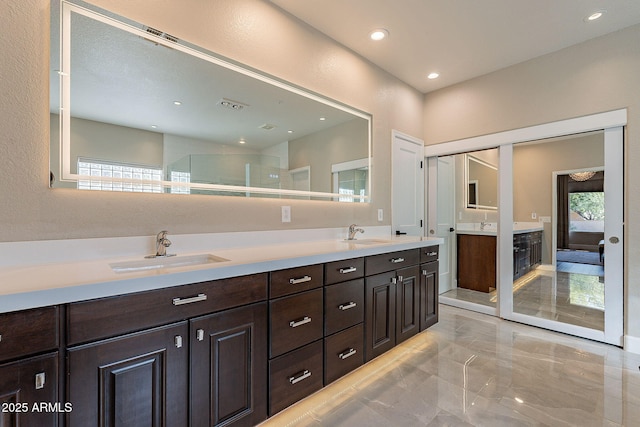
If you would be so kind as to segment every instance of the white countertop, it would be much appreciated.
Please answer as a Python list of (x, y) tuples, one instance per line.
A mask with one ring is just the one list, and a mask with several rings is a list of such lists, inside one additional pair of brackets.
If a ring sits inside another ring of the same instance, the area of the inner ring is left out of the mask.
[(360, 240), (380, 239), (387, 242), (368, 244), (351, 243), (340, 238), (327, 240), (297, 241), (288, 243), (211, 249), (194, 252), (180, 252), (178, 257), (199, 254), (209, 254), (229, 260), (211, 264), (172, 267), (121, 273), (114, 272), (109, 264), (143, 259), (145, 255), (94, 259), (75, 262), (71, 261), (12, 266), (0, 266), (0, 313), (97, 298), (245, 275), (326, 262), (441, 244), (443, 240), (439, 238), (404, 236), (372, 236), (368, 239), (359, 235)]

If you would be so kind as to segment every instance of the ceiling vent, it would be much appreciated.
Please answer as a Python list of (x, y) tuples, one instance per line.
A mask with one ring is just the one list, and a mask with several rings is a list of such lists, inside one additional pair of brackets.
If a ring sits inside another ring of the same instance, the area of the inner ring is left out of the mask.
[(145, 27), (145, 31), (148, 33), (164, 39), (171, 42), (176, 43), (180, 40), (176, 37), (157, 29), (150, 27)]
[(276, 128), (276, 126), (272, 124), (271, 124), (266, 123), (258, 127), (261, 129), (266, 130), (271, 130), (275, 128)]
[(239, 111), (247, 107), (249, 107), (249, 105), (244, 103), (226, 98), (223, 98), (216, 104), (226, 108), (233, 110)]

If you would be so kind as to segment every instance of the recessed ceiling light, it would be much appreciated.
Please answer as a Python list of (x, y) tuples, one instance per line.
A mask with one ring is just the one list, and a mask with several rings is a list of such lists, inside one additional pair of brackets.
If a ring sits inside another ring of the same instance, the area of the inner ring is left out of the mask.
[(295, 132), (293, 130), (289, 130), (287, 131), (289, 134), (293, 134)]
[(430, 73), (427, 77), (429, 79), (435, 79), (439, 77), (439, 73), (435, 72)]
[(320, 121), (324, 121), (327, 119), (324, 117), (320, 117), (319, 121), (320, 119)]
[(180, 101), (174, 101), (174, 105), (178, 106), (182, 105), (182, 102)]
[(237, 142), (240, 144), (244, 144), (247, 142), (243, 139), (241, 139)]
[(585, 18), (585, 21), (589, 22), (590, 21), (594, 21), (602, 17), (603, 15), (606, 11), (602, 10), (600, 10), (593, 13)]
[(388, 30), (384, 29), (380, 28), (382, 29), (377, 29), (371, 32), (370, 34), (370, 38), (375, 41), (379, 41), (387, 37), (389, 34)]
[(157, 127), (157, 125), (151, 125), (151, 128), (156, 129)]

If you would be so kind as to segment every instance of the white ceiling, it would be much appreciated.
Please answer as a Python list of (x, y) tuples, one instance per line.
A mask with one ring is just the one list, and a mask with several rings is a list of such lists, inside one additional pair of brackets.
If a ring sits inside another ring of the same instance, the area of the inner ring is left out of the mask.
[[(424, 93), (460, 82), (540, 56), (635, 24), (640, 23), (640, 0), (270, 0), (276, 5)], [(379, 42), (369, 40), (369, 33), (376, 28), (385, 28), (390, 36)], [(596, 10), (605, 10), (603, 17), (596, 21), (586, 23), (585, 18)], [(433, 71), (440, 73), (440, 78), (429, 80), (426, 76)]]

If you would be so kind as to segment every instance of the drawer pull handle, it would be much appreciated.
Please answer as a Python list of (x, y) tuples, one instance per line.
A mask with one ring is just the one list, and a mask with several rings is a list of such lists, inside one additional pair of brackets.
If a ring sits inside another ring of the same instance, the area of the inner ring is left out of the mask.
[(340, 304), (338, 308), (343, 311), (344, 311), (348, 310), (357, 306), (358, 305), (354, 302), (350, 302), (346, 304)]
[(292, 278), (289, 280), (290, 284), (298, 284), (311, 281), (313, 277), (306, 275), (304, 277), (300, 278)]
[(312, 320), (310, 317), (306, 316), (302, 319), (297, 321), (290, 321), (289, 326), (293, 328), (295, 328), (311, 322)]
[(405, 259), (401, 257), (397, 258), (393, 258), (389, 261), (392, 263), (400, 263), (405, 261)]
[(437, 252), (427, 252), (426, 255), (429, 256), (436, 256), (437, 254)]
[(202, 329), (197, 329), (196, 336), (198, 341), (203, 341), (204, 339), (204, 330)]
[(357, 268), (355, 267), (350, 267), (346, 268), (340, 268), (338, 273), (345, 274), (351, 273), (357, 271)]
[(343, 360), (344, 360), (356, 354), (357, 352), (355, 349), (351, 348), (339, 354), (338, 357)]
[(203, 301), (207, 300), (207, 295), (202, 293), (196, 296), (187, 298), (174, 298), (173, 301), (173, 305), (177, 306), (187, 304)]
[(312, 375), (311, 371), (307, 370), (305, 370), (289, 378), (289, 381), (292, 385), (304, 380), (304, 379), (308, 378)]
[(181, 348), (183, 344), (182, 336), (178, 335), (174, 337), (174, 343), (176, 348)]

